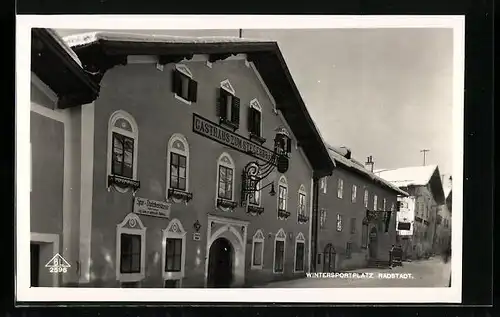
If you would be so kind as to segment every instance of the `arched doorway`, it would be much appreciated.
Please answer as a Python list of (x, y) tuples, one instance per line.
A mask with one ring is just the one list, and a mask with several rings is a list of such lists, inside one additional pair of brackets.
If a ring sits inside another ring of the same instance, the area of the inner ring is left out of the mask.
[(377, 247), (378, 249), (377, 231), (376, 227), (373, 227), (370, 232), (369, 237), (369, 254), (370, 258), (375, 259), (377, 258)]
[(324, 255), (323, 253), (324, 258), (323, 265), (323, 272), (333, 272), (335, 271), (336, 257), (336, 252), (332, 244), (327, 244), (324, 250)]
[(226, 288), (231, 286), (233, 279), (233, 267), (234, 249), (230, 242), (224, 238), (217, 238), (212, 244), (210, 248), (209, 255), (207, 287), (216, 288)]

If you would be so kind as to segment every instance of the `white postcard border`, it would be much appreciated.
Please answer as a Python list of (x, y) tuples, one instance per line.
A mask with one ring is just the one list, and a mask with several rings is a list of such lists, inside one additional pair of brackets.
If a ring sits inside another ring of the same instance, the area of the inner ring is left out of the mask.
[[(149, 16), (103, 15), (98, 16), (72, 15), (45, 16), (35, 15), (17, 15), (16, 53), (16, 226), (17, 230), (16, 249), (16, 300), (24, 302), (80, 302), (219, 302), (348, 303), (461, 303), (462, 273), (463, 158), (464, 100), (464, 64), (465, 16), (215, 16), (167, 16), (153, 15)], [(337, 28), (450, 28), (454, 29), (453, 126), (453, 206), (452, 229), (452, 288), (301, 288), (275, 289), (271, 288), (229, 289), (165, 289), (75, 288), (30, 288), (29, 246), (30, 236), (30, 154), (30, 95), (31, 27), (82, 29), (142, 29), (146, 30), (173, 29), (213, 29), (290, 29), (300, 25), (300, 29)]]

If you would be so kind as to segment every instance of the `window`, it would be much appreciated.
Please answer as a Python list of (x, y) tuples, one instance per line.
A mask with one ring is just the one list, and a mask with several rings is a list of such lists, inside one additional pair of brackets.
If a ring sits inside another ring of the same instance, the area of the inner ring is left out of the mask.
[(351, 200), (354, 204), (356, 202), (357, 194), (357, 187), (356, 185), (352, 185), (352, 193)]
[(186, 232), (183, 227), (181, 222), (177, 219), (173, 218), (169, 223), (166, 228), (162, 230), (163, 236), (163, 254), (162, 258), (163, 264), (163, 278), (166, 282), (168, 280), (171, 282), (165, 283), (171, 285), (177, 283), (176, 280), (180, 284), (185, 272), (185, 258), (186, 236)]
[(346, 258), (351, 258), (352, 254), (352, 244), (351, 242), (347, 242), (346, 245)]
[(386, 211), (386, 198), (384, 198), (383, 201), (383, 206), (382, 210), (385, 211)]
[(373, 204), (373, 209), (375, 212), (378, 208), (378, 199), (377, 195), (374, 195)]
[(262, 120), (261, 122), (262, 114), (262, 108), (258, 100), (254, 99), (250, 101), (250, 106), (248, 109), (248, 129), (250, 133), (256, 136), (262, 137)]
[(188, 191), (189, 175), (189, 146), (185, 137), (179, 134), (173, 134), (168, 143), (167, 154), (167, 163), (168, 167), (167, 180), (167, 188), (170, 188), (183, 191)]
[(278, 189), (279, 187), (278, 204), (278, 210), (285, 211), (287, 210), (288, 191), (288, 187), (286, 178), (282, 175), (279, 180)]
[(295, 241), (295, 257), (294, 272), (303, 272), (304, 270), (305, 249), (305, 239), (302, 233), (299, 233), (296, 238)]
[(363, 248), (367, 248), (368, 244), (368, 222), (365, 218), (365, 220), (363, 220), (362, 228), (361, 243), (361, 247)]
[(121, 283), (136, 282), (142, 280), (145, 276), (145, 233), (146, 229), (137, 215), (133, 213), (129, 213), (121, 223), (117, 227), (116, 237), (117, 241), (116, 246), (116, 272), (117, 278)]
[(197, 82), (193, 78), (191, 71), (185, 66), (187, 65), (177, 64), (174, 69), (172, 75), (172, 91), (175, 97), (189, 104), (197, 101)]
[(337, 214), (337, 221), (336, 228), (338, 232), (342, 231), (342, 216), (341, 214)]
[(328, 178), (327, 177), (323, 177), (322, 179), (321, 177), (320, 184), (320, 189), (325, 195), (327, 192), (327, 182)]
[(369, 200), (369, 193), (367, 189), (365, 189), (364, 192), (364, 204), (365, 208), (368, 208)]
[(325, 228), (326, 223), (327, 213), (326, 209), (321, 209), (320, 212), (320, 228)]
[(108, 174), (111, 175), (132, 179), (136, 179), (137, 169), (137, 153), (138, 133), (137, 124), (131, 115), (123, 111), (119, 110), (111, 115), (108, 128)]
[(301, 185), (298, 192), (298, 215), (306, 216), (306, 195), (305, 186), (303, 185)]
[(260, 191), (260, 182), (257, 182), (253, 180), (250, 181), (252, 188), (255, 184), (256, 191), (254, 192), (249, 193), (248, 197), (249, 203), (249, 204), (257, 206), (260, 206), (261, 200)]
[(274, 252), (274, 257), (273, 272), (276, 273), (283, 273), (284, 271), (285, 253), (285, 249), (286, 235), (283, 229), (280, 229), (276, 235), (275, 237)]
[(395, 210), (395, 205), (394, 201), (391, 205), (391, 211), (394, 212)]
[(252, 244), (252, 261), (251, 268), (254, 269), (262, 269), (263, 265), (264, 240), (264, 236), (261, 230), (257, 230), (253, 237)]
[(351, 234), (355, 234), (356, 232), (356, 218), (351, 218), (351, 229), (350, 227), (351, 231), (350, 229)]
[(217, 116), (221, 119), (221, 123), (225, 123), (235, 130), (239, 127), (240, 117), (240, 99), (235, 96), (235, 92), (232, 86), (228, 80), (224, 80), (221, 84), (219, 91), (216, 108), (217, 108)]
[(338, 189), (337, 194), (338, 198), (342, 199), (343, 197), (343, 181), (342, 179), (338, 179)]
[(235, 167), (232, 158), (227, 153), (223, 153), (219, 158), (218, 163), (217, 189), (217, 198), (233, 201), (234, 199), (234, 190), (233, 186), (234, 182), (234, 171)]

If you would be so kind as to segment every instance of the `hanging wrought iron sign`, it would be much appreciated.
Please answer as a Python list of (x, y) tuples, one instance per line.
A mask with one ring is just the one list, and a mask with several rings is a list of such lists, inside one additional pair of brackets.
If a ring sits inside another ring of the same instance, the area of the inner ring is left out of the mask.
[[(289, 167), (289, 155), (291, 151), (291, 139), (286, 130), (282, 128), (278, 128), (276, 131), (276, 136), (274, 140), (274, 150), (270, 158), (262, 163), (255, 161), (249, 162), (245, 167), (242, 174), (242, 184), (241, 205), (247, 207), (247, 212), (255, 213), (251, 211), (256, 209), (249, 202), (254, 199), (256, 194), (260, 192), (271, 185), (270, 194), (272, 197), (276, 194), (273, 181), (263, 186), (259, 186), (262, 180), (271, 174), (274, 170), (276, 168), (278, 172), (282, 174), (287, 172)], [(264, 209), (259, 209), (256, 213), (262, 213)]]

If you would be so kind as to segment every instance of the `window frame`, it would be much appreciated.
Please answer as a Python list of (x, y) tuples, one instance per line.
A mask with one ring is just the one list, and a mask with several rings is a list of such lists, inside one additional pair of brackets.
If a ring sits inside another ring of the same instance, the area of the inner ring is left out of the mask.
[[(260, 103), (256, 97), (249, 102), (249, 108), (257, 111), (261, 114), (260, 115), (258, 136), (263, 138), (263, 126), (262, 117), (263, 119), (262, 112), (262, 107)], [(250, 130), (250, 127), (247, 127), (247, 130), (251, 133), (255, 133), (255, 132)]]
[[(255, 233), (252, 238), (252, 243), (251, 264), (251, 269), (254, 270), (259, 270), (263, 269), (264, 255), (265, 242), (265, 238), (263, 233), (261, 229), (257, 229)], [(255, 252), (255, 244), (260, 242), (262, 246), (261, 251), (261, 260), (260, 265), (256, 265), (254, 264)]]
[(338, 232), (342, 232), (343, 228), (343, 216), (339, 213), (337, 213), (336, 227), (336, 231)]
[[(305, 270), (306, 247), (306, 242), (304, 236), (300, 231), (296, 236), (295, 241), (294, 261), (294, 273), (303, 273)], [(302, 244), (303, 245), (302, 270), (297, 270), (297, 257), (298, 253), (297, 252), (298, 248), (298, 244)]]
[(320, 222), (319, 227), (320, 225), (320, 229), (322, 229), (326, 228), (327, 214), (327, 209), (325, 208), (321, 208), (320, 211), (320, 216), (319, 218)]
[(387, 202), (386, 198), (383, 198), (383, 211), (386, 211), (387, 203)]
[(378, 195), (374, 195), (373, 198), (373, 206), (374, 210), (372, 211), (377, 211), (378, 207)]
[(365, 188), (364, 191), (364, 207), (367, 208), (368, 208), (369, 204), (369, 190)]
[[(231, 97), (230, 107), (228, 108), (226, 102), (226, 107), (225, 111), (224, 116), (219, 115), (219, 119), (222, 119), (221, 123), (227, 124), (235, 131), (240, 127), (240, 123), (241, 119), (240, 115), (241, 109), (241, 99), (236, 96), (235, 90), (229, 80), (230, 79), (226, 79), (221, 82), (220, 83), (218, 100), (217, 102), (221, 103), (221, 95), (222, 91)], [(233, 107), (237, 107), (239, 112), (238, 115), (238, 122), (233, 121)], [(238, 106), (235, 106), (235, 102), (236, 98)]]
[[(177, 93), (172, 91), (173, 95), (174, 93), (174, 98), (186, 104), (190, 105), (194, 102), (197, 102), (189, 100), (190, 91), (189, 93), (190, 85), (190, 81), (194, 81), (196, 82), (193, 77), (193, 75), (189, 68), (184, 64), (175, 64), (173, 71), (175, 72), (179, 72), (181, 76), (183, 76), (188, 79), (188, 93), (187, 99), (182, 96), (177, 94)], [(181, 88), (182, 90), (182, 86), (181, 84)]]
[[(273, 262), (273, 274), (284, 274), (285, 270), (286, 256), (286, 234), (283, 229), (284, 228), (280, 228), (276, 234), (275, 237), (274, 241)], [(276, 254), (277, 256), (276, 250), (277, 242), (283, 242), (283, 249), (282, 264), (283, 270), (281, 271), (276, 271)]]
[[(143, 224), (138, 215), (134, 213), (128, 213), (121, 223), (117, 224), (116, 233), (116, 251), (115, 255), (116, 261), (116, 279), (121, 283), (138, 282), (142, 281), (145, 277), (146, 243), (146, 228)], [(136, 273), (121, 273), (121, 234), (136, 235), (141, 236), (141, 247), (140, 272)]]
[(262, 181), (259, 181), (258, 183), (257, 181), (256, 188), (258, 190), (253, 193), (254, 197), (257, 197), (257, 203), (252, 202), (250, 196), (250, 194), (248, 198), (248, 204), (252, 206), (261, 207), (262, 203), (262, 197), (260, 189), (261, 187)]
[(343, 179), (341, 178), (339, 178), (337, 182), (337, 198), (342, 199), (343, 199)]
[[(184, 278), (185, 274), (186, 248), (186, 237), (187, 233), (184, 228), (180, 220), (174, 217), (168, 224), (166, 228), (162, 230), (162, 272), (163, 284), (167, 280), (179, 280), (180, 288), (182, 284), (182, 279)], [(166, 263), (167, 259), (166, 248), (166, 239), (179, 239), (182, 241), (181, 250), (181, 266), (180, 271), (166, 271)]]
[(320, 179), (320, 190), (324, 193), (322, 194), (327, 194), (327, 189), (328, 179), (326, 176)]
[[(288, 211), (288, 198), (289, 189), (287, 181), (287, 178), (283, 175), (281, 175), (278, 182), (278, 186), (277, 205), (277, 211)], [(285, 190), (285, 194), (284, 201), (285, 207), (284, 209), (280, 209), (280, 201), (282, 200), (280, 196), (281, 194), (281, 188), (284, 188)]]
[(351, 201), (352, 203), (356, 203), (357, 199), (357, 185), (353, 184), (351, 188)]
[[(229, 153), (223, 152), (217, 160), (217, 165), (216, 174), (217, 172), (216, 181), (215, 206), (217, 206), (217, 199), (230, 200), (225, 198), (219, 197), (220, 175), (220, 168), (221, 166), (232, 170), (231, 189), (231, 197), (230, 201), (234, 202), (235, 196), (235, 177), (236, 177), (235, 173), (236, 169), (235, 166), (234, 161)], [(217, 207), (222, 208), (221, 205)]]
[[(300, 214), (304, 216), (307, 216), (307, 194), (305, 186), (302, 184), (301, 184), (298, 191), (297, 209), (297, 220), (299, 221), (298, 217), (299, 215)], [(304, 204), (303, 203), (304, 208), (303, 209), (303, 213), (301, 213), (301, 207), (300, 200), (301, 196), (303, 196), (303, 200)]]
[[(183, 135), (178, 133), (174, 133), (170, 138), (167, 147), (167, 164), (166, 187), (166, 197), (168, 197), (168, 190), (172, 188), (171, 185), (171, 159), (172, 153), (179, 155), (186, 156), (186, 186), (185, 190), (174, 188), (177, 190), (185, 192), (189, 192), (190, 157), (189, 144), (187, 140)], [(179, 149), (174, 147), (175, 143), (179, 142), (183, 145), (184, 149)]]
[[(113, 172), (112, 165), (114, 146), (113, 142), (115, 133), (132, 139), (133, 140), (132, 171), (132, 179), (124, 176), (118, 175), (115, 176), (133, 180), (138, 180), (138, 165), (139, 133), (137, 123), (132, 115), (123, 110), (118, 110), (111, 114), (108, 123), (108, 132), (107, 155), (107, 162), (106, 185), (108, 182), (108, 176), (115, 175)], [(131, 131), (115, 126), (118, 120), (126, 120), (126, 122), (130, 125)], [(115, 185), (114, 188), (119, 192), (124, 193), (128, 192), (131, 188), (123, 188)]]

